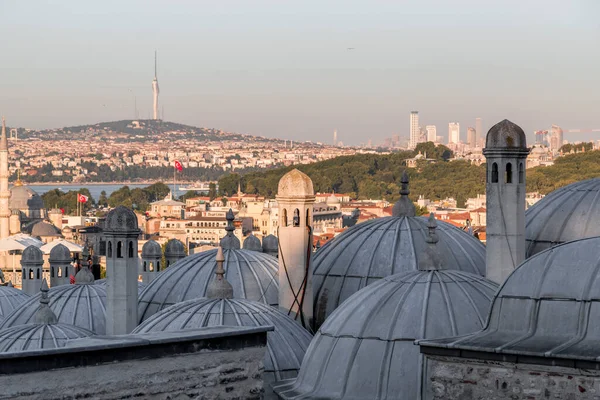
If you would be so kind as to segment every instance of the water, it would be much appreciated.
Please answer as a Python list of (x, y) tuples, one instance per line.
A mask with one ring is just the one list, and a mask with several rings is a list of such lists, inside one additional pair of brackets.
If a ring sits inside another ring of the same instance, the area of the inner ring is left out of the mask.
[[(87, 184), (76, 185), (66, 184), (53, 184), (51, 185), (30, 185), (29, 187), (41, 195), (51, 190), (58, 189), (64, 192), (80, 190), (82, 188), (87, 188), (95, 201), (99, 199), (101, 192), (105, 191), (107, 196), (124, 186), (128, 186), (130, 189), (139, 188), (144, 188), (150, 186), (150, 184)], [(178, 196), (185, 194), (185, 191), (179, 190), (179, 185), (177, 185), (177, 189), (175, 195)], [(168, 186), (172, 189), (172, 184)]]

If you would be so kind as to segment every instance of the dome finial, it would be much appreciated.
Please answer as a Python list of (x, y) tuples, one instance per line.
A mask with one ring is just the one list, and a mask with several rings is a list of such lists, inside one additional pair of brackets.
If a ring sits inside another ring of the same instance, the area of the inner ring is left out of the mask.
[(439, 240), (437, 233), (436, 234), (437, 223), (433, 213), (430, 213), (427, 223), (427, 227), (428, 231), (425, 240), (428, 244), (425, 248), (423, 252), (418, 258), (418, 268), (422, 271), (427, 271), (444, 269), (441, 261), (442, 257), (436, 244)]
[(231, 236), (235, 230), (234, 222), (235, 216), (231, 208), (230, 208), (226, 214), (227, 225), (226, 227), (227, 235)]
[(220, 243), (221, 247), (228, 249), (240, 249), (240, 240), (234, 235), (235, 227), (234, 222), (235, 216), (231, 207), (226, 214), (227, 225), (225, 229), (227, 232), (225, 237), (221, 238)]
[(48, 304), (49, 304), (48, 292), (49, 290), (46, 279), (44, 278), (41, 285), (40, 290), (41, 292), (40, 305), (34, 317), (35, 324), (58, 324), (58, 319), (54, 313), (50, 308)]
[(401, 182), (400, 199), (394, 204), (392, 211), (392, 215), (395, 217), (413, 217), (416, 215), (416, 211), (415, 207), (413, 203), (408, 197), (410, 193), (409, 188), (409, 178), (406, 169), (402, 173)]
[(428, 236), (426, 240), (429, 243), (437, 243), (439, 239), (436, 232), (437, 224), (436, 220), (432, 211), (429, 216), (427, 225), (428, 229)]
[(215, 271), (216, 276), (207, 289), (206, 297), (210, 298), (229, 299), (233, 298), (233, 290), (232, 285), (228, 282), (224, 276), (225, 272), (223, 267), (223, 263), (225, 260), (223, 253), (222, 247), (219, 246), (217, 251), (216, 258), (217, 267)]
[(87, 265), (82, 265), (80, 270), (75, 276), (75, 284), (94, 284), (95, 279), (93, 275), (89, 269)]

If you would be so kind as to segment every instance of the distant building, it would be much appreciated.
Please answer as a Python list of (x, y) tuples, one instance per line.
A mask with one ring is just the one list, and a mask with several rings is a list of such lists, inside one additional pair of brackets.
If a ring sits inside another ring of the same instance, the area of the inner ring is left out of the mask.
[(556, 152), (562, 147), (563, 143), (563, 130), (559, 127), (561, 126), (555, 125), (553, 124), (551, 128), (550, 149), (551, 151)]
[(420, 131), (418, 111), (412, 111), (410, 115), (410, 124), (409, 129), (410, 127), (409, 148), (414, 149), (418, 143), (420, 138)]
[(481, 138), (483, 138), (482, 125), (482, 120), (479, 116), (475, 121), (475, 140), (477, 144)]
[(476, 129), (472, 127), (468, 127), (467, 130), (467, 143), (470, 148), (475, 148), (477, 144), (476, 139)]
[(457, 122), (452, 122), (450, 123), (449, 124), (449, 136), (448, 143), (451, 144), (459, 144), (460, 142), (460, 124)]
[(427, 141), (436, 143), (437, 141), (437, 137), (436, 126), (434, 125), (428, 125), (426, 126), (427, 136)]

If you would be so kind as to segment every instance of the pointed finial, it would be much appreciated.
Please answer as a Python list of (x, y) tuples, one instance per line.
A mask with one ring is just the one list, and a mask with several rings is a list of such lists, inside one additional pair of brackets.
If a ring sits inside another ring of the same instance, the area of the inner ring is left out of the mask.
[(408, 174), (406, 168), (403, 172), (401, 179), (401, 189), (400, 194), (406, 196), (410, 194), (409, 187), (409, 179)]
[(223, 252), (222, 247), (218, 247), (216, 258), (216, 262), (217, 266), (215, 272), (216, 276), (207, 289), (206, 293), (206, 297), (210, 298), (227, 299), (233, 298), (233, 290), (232, 286), (226, 279), (224, 275), (225, 273), (223, 266), (225, 260)]
[(392, 210), (392, 215), (395, 217), (413, 217), (416, 215), (416, 211), (415, 207), (413, 203), (408, 197), (410, 193), (409, 188), (409, 180), (408, 175), (406, 169), (402, 173), (401, 182), (400, 199), (396, 202)]
[(4, 116), (2, 118), (2, 130), (0, 140), (0, 150), (8, 150), (8, 141), (6, 135), (6, 124)]
[(75, 284), (94, 284), (95, 278), (94, 280), (94, 276), (92, 273), (89, 269), (87, 265), (82, 265), (79, 272), (75, 275)]
[(436, 234), (437, 223), (434, 215), (432, 211), (429, 216), (427, 225), (428, 231), (428, 236), (425, 240), (429, 243), (437, 243), (439, 239), (437, 233)]
[(235, 218), (235, 216), (231, 208), (230, 208), (228, 212), (226, 213), (227, 227), (226, 226), (227, 235), (231, 236), (235, 230), (234, 222)]
[(50, 309), (49, 304), (48, 292), (49, 290), (45, 277), (42, 281), (40, 292), (41, 290), (40, 305), (34, 317), (34, 322), (37, 324), (54, 324), (58, 323), (58, 319), (52, 310)]
[(22, 186), (22, 181), (20, 179), (20, 168), (18, 168), (17, 171), (17, 180), (15, 182), (14, 186)]

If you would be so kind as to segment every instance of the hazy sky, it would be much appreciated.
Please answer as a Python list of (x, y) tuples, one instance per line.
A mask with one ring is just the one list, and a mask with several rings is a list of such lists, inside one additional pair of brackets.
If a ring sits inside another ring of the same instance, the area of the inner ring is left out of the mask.
[(38, 1), (0, 0), (0, 113), (6, 115), (9, 125), (43, 128), (134, 118), (134, 95), (142, 118), (147, 118), (151, 111), (154, 49), (158, 50), (160, 101), (167, 120), (246, 133), (299, 140), (331, 141), (333, 129), (337, 128), (339, 139), (350, 145), (373, 139), (374, 144), (394, 134), (408, 135), (410, 110), (419, 110), (422, 125), (435, 124), (445, 137), (449, 121), (460, 121), (462, 140), (478, 115), (483, 118), (485, 129), (505, 117), (521, 125), (532, 141), (531, 131), (558, 124), (565, 128), (600, 128), (600, 0), (509, 0), (327, 1), (198, 0)]

